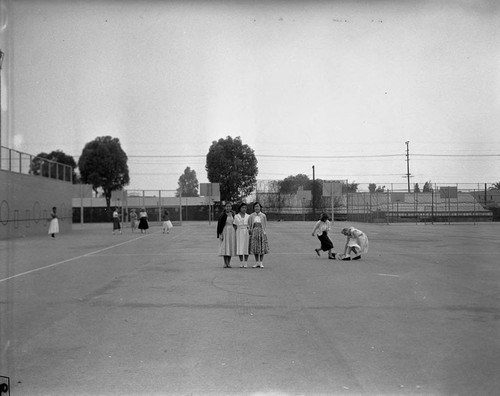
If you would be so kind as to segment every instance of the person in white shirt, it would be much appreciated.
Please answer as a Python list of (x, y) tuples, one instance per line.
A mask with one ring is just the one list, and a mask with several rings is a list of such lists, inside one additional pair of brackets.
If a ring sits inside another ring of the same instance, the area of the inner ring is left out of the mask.
[(328, 259), (335, 259), (335, 253), (332, 253), (332, 249), (334, 248), (333, 242), (331, 240), (328, 235), (331, 227), (331, 222), (329, 221), (329, 217), (327, 213), (322, 213), (320, 219), (315, 225), (312, 232), (312, 236), (318, 235), (317, 236), (321, 244), (321, 247), (315, 249), (316, 254), (320, 257), (320, 251), (328, 251)]
[(247, 263), (249, 255), (249, 230), (248, 223), (250, 216), (246, 213), (247, 209), (247, 203), (241, 203), (238, 210), (239, 212), (234, 219), (234, 224), (236, 227), (236, 253), (239, 257), (240, 261), (240, 268), (246, 268), (248, 267)]

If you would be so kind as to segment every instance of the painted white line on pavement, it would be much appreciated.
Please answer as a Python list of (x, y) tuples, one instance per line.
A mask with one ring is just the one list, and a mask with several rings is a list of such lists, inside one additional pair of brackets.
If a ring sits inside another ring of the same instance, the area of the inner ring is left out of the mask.
[[(9, 280), (25, 275), (40, 271), (46, 269), (60, 265), (69, 262), (76, 260), (96, 254), (104, 251), (110, 249), (115, 248), (122, 245), (138, 240), (147, 236), (147, 235), (145, 235), (120, 243), (92, 252), (86, 253), (86, 254), (75, 257), (51, 264), (15, 275), (2, 279), (0, 279), (0, 283)], [(154, 234), (147, 234), (152, 236)]]
[(400, 277), (399, 275), (389, 274), (377, 273), (379, 274), (375, 274), (381, 276), (397, 277), (399, 278)]

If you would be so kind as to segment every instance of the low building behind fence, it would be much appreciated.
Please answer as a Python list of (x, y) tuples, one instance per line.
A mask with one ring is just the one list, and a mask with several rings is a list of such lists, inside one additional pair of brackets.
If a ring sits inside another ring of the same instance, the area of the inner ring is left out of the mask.
[[(260, 201), (269, 220), (284, 221), (316, 221), (322, 211), (332, 215), (335, 221), (347, 221), (391, 223), (400, 222), (475, 222), (500, 220), (500, 191), (477, 186), (473, 188), (464, 185), (446, 186), (433, 185), (430, 192), (404, 192), (404, 187), (398, 190), (397, 186), (391, 185), (391, 189), (381, 192), (371, 192), (365, 191), (355, 192), (343, 191), (341, 195), (333, 197), (333, 211), (332, 207), (332, 197), (320, 197), (313, 208), (312, 199), (307, 200), (296, 194), (281, 194), (275, 191), (265, 189), (261, 182), (254, 196), (248, 198), (247, 202)], [(130, 210), (145, 208), (151, 222), (161, 222), (162, 215), (166, 209), (172, 221), (179, 223), (192, 220), (212, 222), (217, 219), (222, 210), (219, 202), (215, 202), (208, 197), (175, 197), (175, 190), (135, 191), (114, 192), (111, 201), (111, 209), (118, 207), (123, 222), (128, 222)], [(86, 193), (73, 200), (73, 223), (103, 222), (111, 221), (111, 214), (107, 211), (105, 198), (93, 198), (88, 186)], [(448, 194), (456, 190), (456, 194)], [(444, 194), (442, 187), (446, 187)]]
[(344, 189), (340, 195), (332, 197), (321, 196), (316, 198), (313, 206), (313, 199), (307, 200), (301, 199), (295, 194), (281, 194), (271, 189), (266, 189), (264, 184), (260, 184), (255, 197), (265, 208), (266, 215), (272, 220), (299, 220), (308, 221), (317, 220), (321, 212), (325, 212), (333, 216), (334, 220), (343, 221), (378, 222), (392, 223), (397, 222), (464, 222), (487, 221), (500, 221), (500, 190), (491, 190), (486, 187), (477, 184), (474, 188), (469, 185), (433, 185), (431, 191), (426, 192), (414, 191), (409, 193), (405, 191), (405, 186), (391, 185), (391, 189), (379, 192), (360, 191), (350, 192)]

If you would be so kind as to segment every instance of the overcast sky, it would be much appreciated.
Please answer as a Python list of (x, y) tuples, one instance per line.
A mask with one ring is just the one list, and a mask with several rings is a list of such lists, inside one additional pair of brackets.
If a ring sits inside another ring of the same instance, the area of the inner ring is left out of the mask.
[(411, 183), (492, 183), (500, 181), (500, 8), (497, 1), (236, 1), (94, 1), (16, 0), (3, 3), (1, 49), (6, 53), (2, 73), (2, 145), (34, 154), (60, 149), (77, 160), (85, 144), (96, 137), (108, 135), (119, 138), (129, 158), (131, 189), (176, 189), (178, 179), (188, 165), (197, 172), (199, 182), (206, 182), (205, 158), (212, 141), (228, 136), (238, 137), (255, 150), (259, 166), (258, 179), (280, 179), (303, 172), (311, 177), (314, 164), (317, 178), (383, 185), (406, 182), (406, 142), (409, 140)]

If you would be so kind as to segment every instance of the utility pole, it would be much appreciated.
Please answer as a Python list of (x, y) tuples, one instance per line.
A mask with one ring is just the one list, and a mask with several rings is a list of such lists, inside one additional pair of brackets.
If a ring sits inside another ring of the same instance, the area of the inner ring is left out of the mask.
[(315, 167), (314, 165), (312, 166), (313, 176), (312, 194), (312, 202), (313, 216), (315, 219)]
[(2, 143), (2, 106), (1, 102), (2, 94), (1, 90), (2, 80), (2, 65), (5, 53), (1, 49), (0, 51), (0, 170), (1, 168), (1, 163), (2, 165), (1, 159), (2, 148), (1, 150)]
[(407, 168), (407, 172), (406, 176), (407, 176), (408, 189), (408, 193), (410, 193), (410, 176), (409, 159), (409, 141), (406, 141), (407, 150), (406, 155)]

